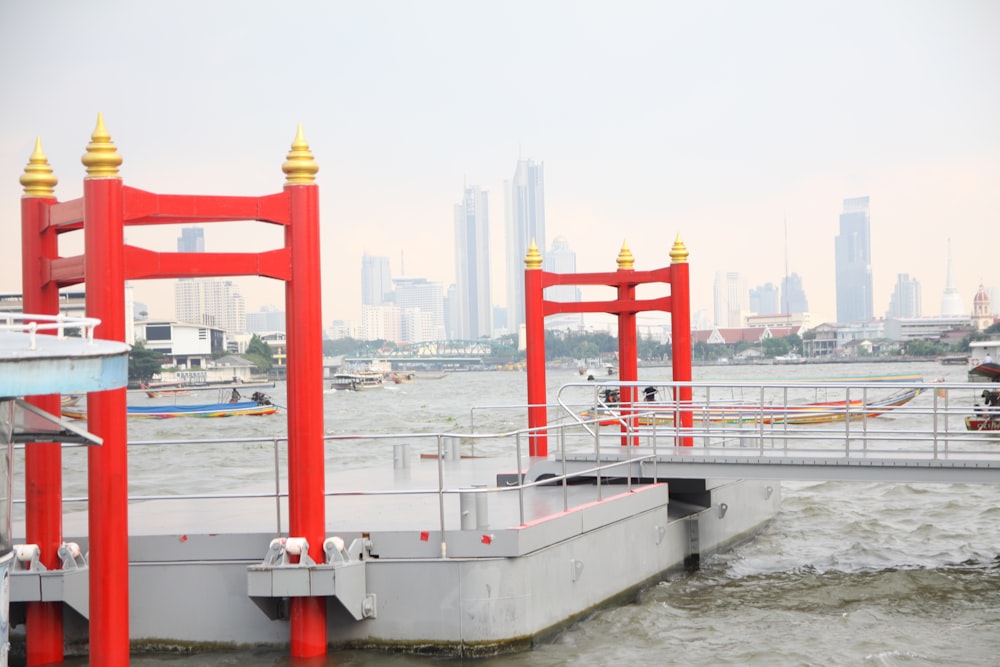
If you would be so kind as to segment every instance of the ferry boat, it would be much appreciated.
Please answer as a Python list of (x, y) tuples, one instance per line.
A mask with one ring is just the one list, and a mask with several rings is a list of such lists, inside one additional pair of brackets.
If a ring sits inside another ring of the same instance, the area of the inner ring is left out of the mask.
[(380, 388), (384, 386), (384, 377), (383, 373), (376, 371), (360, 371), (351, 373), (337, 373), (332, 376), (330, 388), (334, 390), (340, 390), (359, 391), (376, 388)]

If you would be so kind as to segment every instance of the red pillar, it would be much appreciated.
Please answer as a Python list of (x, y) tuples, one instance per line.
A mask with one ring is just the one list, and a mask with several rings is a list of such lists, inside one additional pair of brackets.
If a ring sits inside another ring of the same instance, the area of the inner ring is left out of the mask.
[[(634, 382), (638, 379), (637, 369), (636, 310), (630, 310), (618, 314), (619, 366), (619, 377), (622, 382)], [(634, 273), (634, 259), (627, 245), (624, 243), (617, 259), (619, 275), (624, 279), (618, 286), (618, 303), (632, 303), (635, 299), (635, 284), (627, 282), (628, 274)], [(629, 422), (636, 393), (634, 386), (622, 386), (620, 394), (621, 408), (626, 424)], [(627, 447), (629, 438), (623, 434), (622, 445)], [(638, 445), (638, 439), (634, 437), (631, 444)]]
[[(112, 667), (129, 665), (129, 625), (126, 388), (88, 393), (88, 429), (103, 438), (103, 445), (88, 449), (90, 579), (90, 664)], [(88, 173), (84, 181), (84, 230), (86, 301), (86, 315), (101, 319), (94, 336), (113, 341), (125, 341), (124, 248), (122, 183), (117, 171), (121, 161), (100, 116), (83, 161)]]
[[(547, 426), (547, 409), (544, 324), (544, 314), (542, 276), (542, 258), (533, 239), (525, 260), (525, 304), (526, 356), (528, 415), (528, 425), (530, 429), (541, 428)], [(547, 435), (545, 431), (540, 431), (529, 436), (529, 456), (547, 456)]]
[[(678, 382), (690, 382), (692, 378), (692, 351), (690, 317), (690, 296), (688, 251), (678, 235), (670, 252), (671, 262), (671, 319), (672, 361), (673, 381)], [(693, 424), (693, 414), (691, 410), (692, 392), (690, 385), (679, 389), (679, 398), (682, 406), (687, 407), (680, 413), (680, 423), (683, 428), (691, 428)], [(683, 446), (693, 446), (692, 437), (682, 437), (679, 444)]]
[[(46, 260), (56, 258), (58, 254), (58, 240), (54, 229), (48, 227), (49, 207), (56, 202), (53, 189), (57, 181), (42, 150), (40, 140), (36, 140), (35, 149), (20, 180), (25, 192), (21, 202), (22, 218), (22, 288), (24, 313), (54, 315), (59, 313), (58, 286), (43, 276), (43, 267)], [(35, 443), (25, 449), (26, 543), (39, 545), (42, 563), (49, 570), (59, 569), (58, 549), (62, 541), (62, 459), (60, 443)], [(60, 602), (31, 602), (26, 605), (27, 665), (32, 666), (62, 662), (64, 657), (63, 644), (63, 608)], [(60, 395), (27, 397), (30, 403), (52, 414), (59, 415), (61, 408)]]
[[(288, 354), (287, 381), (288, 424), (289, 536), (306, 538), (309, 544), (309, 555), (316, 562), (323, 562), (323, 543), (325, 539), (325, 489), (321, 296), (321, 272), (318, 187), (313, 180), (318, 167), (305, 140), (300, 126), (283, 168), (287, 176), (285, 188), (290, 200), (290, 222), (285, 231), (285, 242), (292, 258), (290, 279), (286, 283), (286, 321)], [(327, 648), (326, 599), (322, 597), (293, 597), (290, 606), (291, 656), (301, 658), (325, 655)]]

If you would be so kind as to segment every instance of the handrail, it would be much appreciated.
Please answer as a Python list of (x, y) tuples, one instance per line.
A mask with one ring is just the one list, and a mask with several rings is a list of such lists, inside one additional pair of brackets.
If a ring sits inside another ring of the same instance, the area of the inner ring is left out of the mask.
[(80, 329), (82, 338), (86, 339), (89, 343), (93, 343), (95, 328), (100, 325), (101, 320), (97, 318), (66, 315), (65, 314), (51, 315), (20, 313), (4, 313), (0, 318), (0, 331), (27, 333), (30, 337), (29, 348), (35, 351), (37, 342), (35, 337), (38, 332), (51, 331), (56, 331), (59, 339), (66, 339), (66, 329)]
[[(636, 470), (652, 464), (654, 480), (663, 455), (698, 453), (704, 458), (715, 452), (743, 457), (793, 456), (828, 461), (870, 461), (879, 457), (904, 460), (938, 461), (957, 458), (1000, 462), (997, 435), (955, 429), (955, 420), (974, 411), (961, 397), (995, 386), (981, 383), (848, 382), (782, 383), (740, 382), (658, 382), (571, 383), (559, 389), (556, 403), (545, 407), (562, 409), (566, 423), (533, 429), (547, 432), (557, 444), (555, 458), (563, 463), (557, 474), (535, 482), (518, 475), (517, 484), (469, 489), (450, 479), (454, 468), (444, 465), (451, 445), (512, 455), (518, 473), (525, 471), (526, 448), (532, 429), (520, 428), (491, 433), (465, 432), (327, 434), (324, 443), (363, 441), (370, 443), (431, 442), (437, 457), (437, 481), (420, 488), (340, 489), (326, 492), (326, 497), (367, 496), (437, 495), (437, 523), (445, 539), (445, 498), (457, 494), (516, 492), (520, 524), (526, 523), (525, 492), (539, 486), (561, 484), (564, 510), (569, 508), (569, 486), (573, 479), (591, 478), (597, 499), (603, 498), (604, 477), (621, 477), (628, 490), (634, 489)], [(266, 444), (273, 449), (273, 490), (268, 492), (221, 490), (217, 493), (143, 493), (140, 486), (130, 501), (201, 499), (274, 498), (276, 534), (282, 534), (282, 500), (287, 498), (287, 478), (281, 466), (283, 447), (287, 448), (288, 435), (262, 437), (132, 441), (129, 447), (211, 444), (218, 445)], [(601, 397), (600, 390), (610, 386), (656, 387), (663, 400), (615, 404)], [(886, 405), (884, 396), (905, 389), (920, 391), (901, 405)], [(827, 392), (822, 405), (803, 411), (804, 396), (821, 388)], [(680, 387), (691, 387), (692, 402), (679, 401)], [(676, 415), (691, 413), (692, 426), (682, 426)], [(733, 400), (741, 388), (755, 399)], [(569, 467), (570, 454), (586, 455)], [(695, 442), (695, 447), (676, 447), (683, 440)], [(64, 498), (65, 503), (87, 502), (84, 498)], [(574, 396), (573, 392), (584, 392), (590, 404)], [(823, 418), (810, 423), (809, 415)], [(622, 441), (639, 445), (621, 447)], [(589, 416), (579, 406), (586, 406)]]

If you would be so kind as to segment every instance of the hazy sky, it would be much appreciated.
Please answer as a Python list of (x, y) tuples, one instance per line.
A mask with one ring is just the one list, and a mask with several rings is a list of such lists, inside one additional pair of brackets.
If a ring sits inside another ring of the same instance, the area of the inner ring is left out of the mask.
[[(521, 2), (288, 2), (173, 1), (167, 2), (4, 2), (0, 8), (0, 220), (8, 232), (0, 251), (0, 292), (20, 292), (20, 177), (38, 135), (57, 175), (60, 200), (80, 196), (84, 171), (80, 161), (100, 111), (124, 161), (121, 172), (127, 185), (162, 193), (260, 195), (282, 189), (282, 165), (300, 121), (320, 167), (324, 321), (359, 318), (361, 254), (389, 255), (394, 272), (450, 284), (454, 279), (453, 209), (466, 183), (489, 190), (494, 303), (505, 304), (503, 253), (503, 182), (512, 177), (518, 156), (545, 162), (547, 242), (566, 236), (582, 271), (613, 270), (619, 248), (626, 239), (641, 270), (666, 265), (673, 238), (680, 233), (690, 252), (693, 308), (711, 311), (714, 272), (739, 271), (750, 287), (781, 280), (785, 272), (785, 223), (788, 271), (801, 274), (815, 324), (835, 318), (834, 239), (844, 198), (870, 195), (875, 314), (884, 315), (898, 273), (908, 273), (922, 284), (924, 315), (938, 314), (946, 279), (947, 241), (951, 240), (954, 282), (968, 311), (979, 282), (1000, 289), (996, 254), (1000, 212), (1000, 3), (995, 0), (783, 2)], [(265, 225), (212, 225), (205, 228), (208, 251), (274, 248), (281, 238)], [(173, 317), (172, 282), (137, 283), (136, 294), (154, 317)], [(262, 279), (240, 280), (249, 310), (282, 302), (282, 285)], [(127, 232), (129, 243), (174, 252), (180, 227)], [(79, 252), (68, 239), (62, 254)]]

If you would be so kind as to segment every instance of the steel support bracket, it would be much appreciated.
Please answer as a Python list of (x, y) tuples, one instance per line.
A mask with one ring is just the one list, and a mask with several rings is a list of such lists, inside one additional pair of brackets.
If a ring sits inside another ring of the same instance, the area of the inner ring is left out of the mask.
[(376, 599), (374, 594), (367, 593), (366, 561), (349, 557), (358, 553), (353, 543), (351, 549), (325, 548), (328, 563), (317, 564), (309, 560), (303, 563), (291, 563), (276, 554), (273, 542), (263, 563), (247, 567), (247, 594), (267, 616), (273, 620), (286, 617), (285, 599), (293, 597), (334, 597), (356, 621), (376, 617)]

